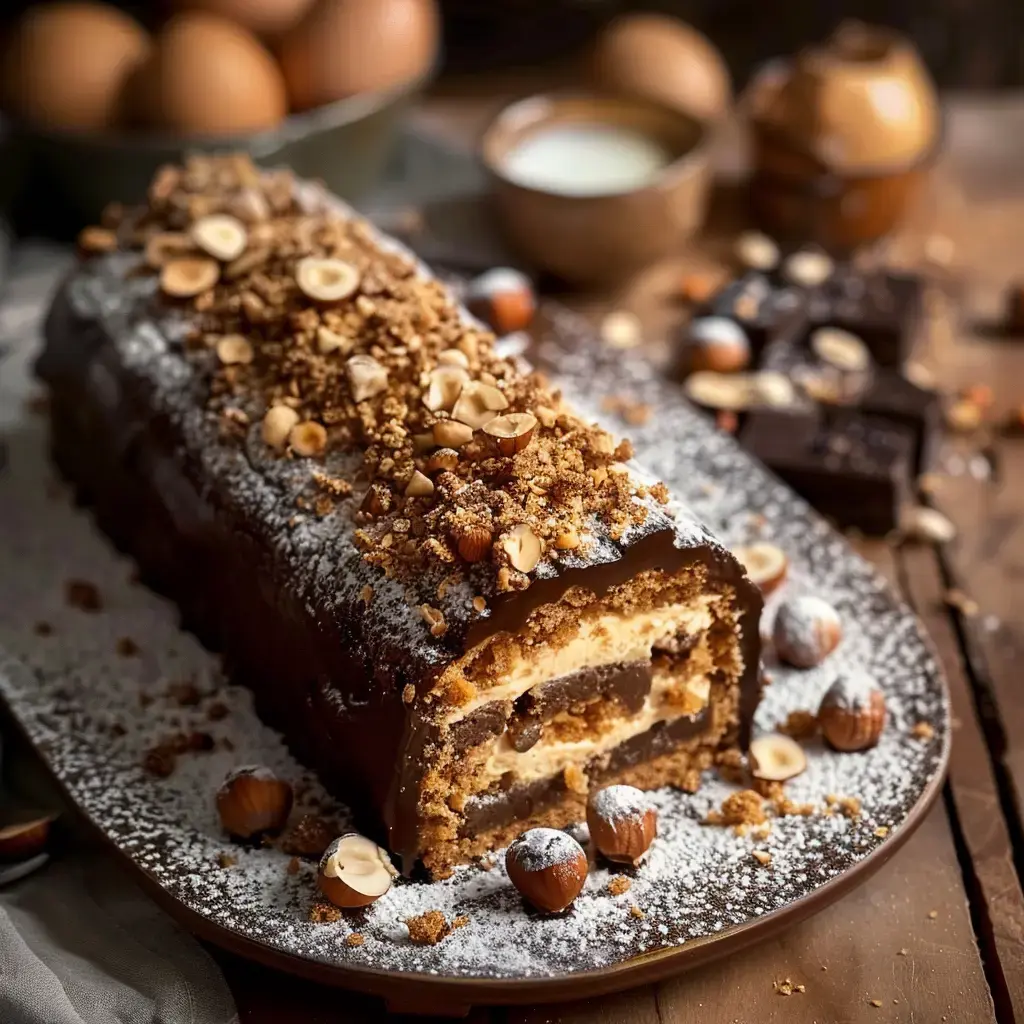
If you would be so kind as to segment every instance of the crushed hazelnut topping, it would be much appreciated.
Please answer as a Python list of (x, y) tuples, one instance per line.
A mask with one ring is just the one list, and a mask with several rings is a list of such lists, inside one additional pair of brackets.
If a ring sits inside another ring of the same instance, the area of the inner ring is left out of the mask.
[(709, 824), (730, 825), (760, 825), (766, 821), (766, 814), (762, 797), (754, 790), (743, 790), (731, 794), (723, 801), (720, 811), (711, 811), (704, 820)]
[[(545, 381), (495, 353), (494, 336), (464, 316), (450, 294), (402, 253), (381, 246), (367, 223), (298, 188), (286, 172), (263, 173), (237, 156), (197, 156), (157, 173), (145, 209), (126, 218), (116, 233), (119, 243), (139, 250), (141, 267), (159, 275), (162, 294), (192, 315), (195, 329), (186, 350), (207, 390), (210, 413), (222, 419), (226, 408), (241, 411), (258, 424), (264, 444), (281, 455), (355, 453), (361, 460), (345, 483), (358, 485), (373, 507), (352, 503), (362, 558), (392, 577), (410, 579), (430, 569), (461, 573), (471, 559), (459, 541), (472, 526), (487, 544), (467, 547), (475, 561), (490, 564), (499, 590), (525, 589), (542, 554), (574, 551), (574, 536), (584, 548), (598, 525), (614, 540), (647, 516), (638, 482), (613, 464), (628, 462), (633, 450), (569, 411)], [(306, 506), (321, 516), (332, 508), (324, 496)], [(316, 445), (296, 444), (292, 434), (300, 424)], [(247, 423), (230, 419), (234, 437), (243, 438)], [(93, 235), (93, 249), (105, 250), (111, 239)], [(221, 344), (234, 336), (249, 346)], [(416, 474), (433, 479), (431, 492)]]
[(452, 928), (440, 910), (429, 910), (423, 914), (407, 919), (406, 924), (408, 928), (410, 941), (418, 945), (434, 945), (440, 942), (451, 932)]
[(346, 937), (346, 944), (350, 947), (358, 947), (364, 945), (364, 937), (361, 933), (353, 932)]
[(911, 732), (915, 739), (926, 742), (934, 737), (934, 727), (929, 723), (924, 721), (920, 721), (913, 726)]
[(622, 895), (630, 890), (631, 886), (631, 881), (626, 876), (618, 875), (611, 878), (607, 885), (608, 892), (615, 896)]
[(317, 900), (311, 906), (308, 915), (310, 922), (320, 924), (333, 923), (339, 921), (342, 916), (342, 912), (338, 908), (327, 902)]
[(755, 850), (751, 852), (753, 857), (760, 865), (767, 867), (771, 866), (772, 862), (771, 854), (763, 850)]

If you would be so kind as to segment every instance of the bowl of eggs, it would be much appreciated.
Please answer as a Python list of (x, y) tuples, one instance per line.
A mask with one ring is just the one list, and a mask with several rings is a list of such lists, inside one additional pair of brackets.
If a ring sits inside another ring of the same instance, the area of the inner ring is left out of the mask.
[[(110, 198), (141, 199), (157, 167), (192, 152), (242, 150), (264, 165), (288, 165), (302, 176), (319, 178), (340, 195), (352, 199), (373, 184), (389, 154), (402, 114), (436, 67), (441, 22), (434, 0), (174, 0), (169, 18), (149, 30), (116, 6), (94, 0), (60, 0), (30, 7), (5, 40), (0, 57), (0, 106), (11, 121), (0, 163), (29, 179), (34, 194), (46, 192), (80, 221), (95, 219)], [(8, 195), (17, 187), (8, 179), (3, 186)]]

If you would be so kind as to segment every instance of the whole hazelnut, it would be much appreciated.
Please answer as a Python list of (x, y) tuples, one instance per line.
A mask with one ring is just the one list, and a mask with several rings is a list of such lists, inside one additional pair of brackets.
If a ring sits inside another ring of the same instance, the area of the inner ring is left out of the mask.
[(345, 909), (364, 907), (374, 902), (387, 892), (398, 873), (392, 864), (386, 851), (371, 840), (356, 833), (347, 833), (331, 842), (321, 857), (318, 870), (318, 889), (335, 906)]
[(749, 340), (744, 329), (735, 321), (721, 315), (696, 318), (690, 325), (688, 333), (691, 369), (695, 371), (702, 370), (723, 373), (737, 372), (747, 367), (751, 357)]
[(565, 832), (548, 828), (534, 828), (523, 833), (508, 848), (506, 855), (506, 869), (510, 880), (523, 897), (538, 910), (549, 913), (557, 913), (569, 906), (585, 885), (588, 869), (585, 853), (579, 843)]
[(536, 309), (536, 302), (532, 285), (528, 277), (520, 272), (510, 268), (495, 268), (474, 279), (469, 285), (466, 295), (466, 305), (470, 312), (484, 322), (499, 336), (525, 329), (531, 323)]
[(799, 668), (809, 668), (819, 665), (839, 644), (842, 634), (841, 624), (837, 613), (832, 606), (820, 598), (807, 594), (786, 599), (779, 607), (774, 624), (773, 637), (776, 653), (782, 661)]
[(8, 862), (26, 860), (42, 852), (47, 845), (53, 816), (46, 816), (0, 827), (0, 862)]
[(256, 765), (238, 767), (228, 774), (216, 795), (216, 803), (222, 825), (230, 835), (247, 840), (262, 833), (279, 831), (285, 824), (291, 810), (293, 799), (292, 787), (289, 783), (278, 778), (270, 769)]
[(625, 785), (612, 785), (597, 791), (588, 802), (587, 821), (592, 841), (599, 852), (612, 862), (638, 865), (648, 850), (657, 833), (657, 813), (649, 799), (641, 790)]
[(846, 752), (863, 751), (876, 745), (884, 729), (887, 715), (884, 695), (872, 676), (862, 672), (852, 671), (846, 673), (834, 682), (824, 696), (819, 707), (818, 718), (825, 739), (834, 749)]

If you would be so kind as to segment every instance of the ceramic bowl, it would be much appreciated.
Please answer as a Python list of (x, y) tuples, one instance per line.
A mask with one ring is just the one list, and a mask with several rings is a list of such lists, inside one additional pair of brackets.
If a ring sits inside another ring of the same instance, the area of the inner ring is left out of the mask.
[[(538, 95), (515, 103), (503, 110), (486, 131), (482, 141), (482, 158), (491, 178), (499, 218), (510, 243), (528, 262), (574, 286), (605, 287), (622, 283), (647, 266), (672, 252), (699, 228), (705, 212), (711, 176), (708, 127), (691, 116), (644, 100), (579, 93)], [(638, 188), (595, 195), (576, 195), (527, 186), (510, 177), (506, 163), (509, 153), (533, 134), (553, 127), (607, 125), (630, 129), (661, 144), (671, 160)]]

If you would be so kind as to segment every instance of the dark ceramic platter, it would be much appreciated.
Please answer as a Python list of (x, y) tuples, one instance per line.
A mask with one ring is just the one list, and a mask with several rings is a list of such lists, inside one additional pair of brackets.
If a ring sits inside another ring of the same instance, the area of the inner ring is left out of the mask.
[[(757, 941), (835, 900), (881, 865), (908, 838), (939, 791), (950, 742), (948, 698), (941, 673), (920, 625), (878, 576), (822, 520), (711, 426), (638, 357), (601, 348), (578, 318), (555, 306), (546, 310), (530, 358), (553, 366), (573, 399), (596, 410), (621, 397), (651, 406), (648, 424), (629, 428), (640, 461), (732, 544), (767, 538), (785, 548), (793, 566), (787, 588), (817, 593), (837, 605), (844, 623), (844, 643), (822, 668), (802, 673), (770, 665), (773, 680), (758, 712), (757, 729), (770, 732), (792, 710), (813, 709), (836, 674), (860, 668), (873, 674), (886, 693), (891, 719), (879, 747), (867, 754), (840, 755), (808, 742), (808, 770), (786, 788), (791, 799), (816, 803), (821, 814), (776, 819), (766, 840), (699, 824), (733, 787), (711, 778), (695, 797), (663, 790), (657, 794), (661, 833), (646, 864), (631, 874), (631, 890), (616, 897), (606, 887), (614, 872), (596, 864), (573, 911), (550, 920), (527, 913), (500, 866), (472, 867), (441, 883), (403, 882), (377, 904), (353, 918), (322, 924), (309, 921), (315, 865), (274, 848), (233, 848), (218, 827), (211, 794), (227, 769), (241, 763), (264, 762), (297, 783), (300, 809), (328, 813), (342, 829), (347, 818), (254, 715), (245, 690), (223, 683), (216, 658), (178, 628), (173, 607), (131, 580), (131, 569), (55, 482), (45, 456), (45, 420), (25, 410), (35, 332), (24, 329), (40, 293), (20, 297), (16, 315), (9, 316), (11, 352), (0, 375), (0, 423), (10, 451), (0, 493), (0, 696), (75, 805), (168, 911), (204, 938), (248, 957), (313, 979), (385, 995), (392, 1006), (454, 1012), (473, 1003), (539, 1002), (598, 994), (664, 977)], [(176, 731), (209, 733), (215, 749), (182, 756), (168, 779), (149, 776), (140, 767), (147, 750)], [(403, 921), (432, 908), (469, 921), (436, 946), (413, 946)], [(104, 607), (92, 613), (68, 605), (63, 591), (71, 577), (97, 585)], [(825, 795), (859, 797), (863, 810), (856, 820), (825, 812)], [(183, 705), (168, 691), (182, 681), (195, 684), (200, 702)], [(917, 739), (911, 730), (924, 720), (935, 729), (930, 740)], [(771, 853), (769, 869), (754, 860), (754, 849)], [(209, 711), (219, 702), (229, 709), (225, 718)], [(126, 636), (139, 648), (126, 656)]]

